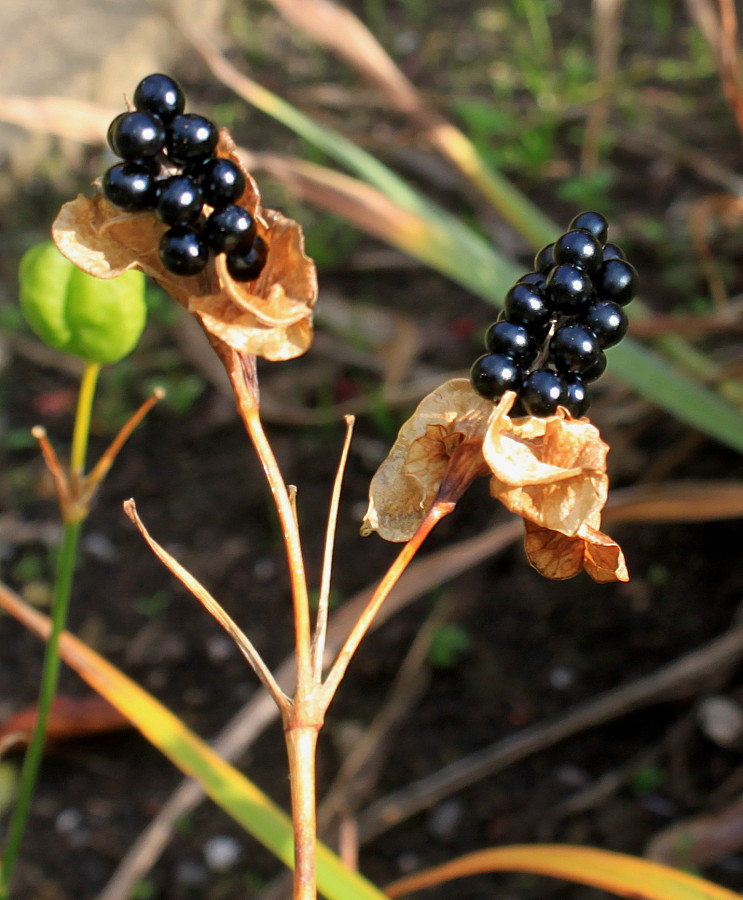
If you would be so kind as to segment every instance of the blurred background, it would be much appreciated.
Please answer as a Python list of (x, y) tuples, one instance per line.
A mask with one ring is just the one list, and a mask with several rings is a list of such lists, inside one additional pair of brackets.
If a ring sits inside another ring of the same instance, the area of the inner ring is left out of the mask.
[[(351, 0), (335, 6), (308, 0), (221, 0), (165, 6), (142, 1), (7, 3), (0, 73), (0, 563), (4, 582), (47, 611), (59, 528), (53, 492), (29, 429), (42, 422), (60, 452), (68, 451), (80, 367), (43, 346), (22, 321), (17, 302), (17, 264), (25, 249), (45, 237), (61, 202), (86, 191), (114, 160), (105, 143), (105, 128), (144, 74), (164, 70), (182, 81), (190, 107), (229, 128), (252, 162), (265, 202), (300, 221), (320, 276), (316, 342), (303, 359), (259, 366), (264, 419), (287, 481), (296, 485), (311, 584), (318, 585), (326, 512), (348, 411), (359, 416), (341, 506), (333, 595), (336, 607), (379, 577), (397, 550), (376, 537), (358, 537), (370, 479), (419, 399), (450, 376), (467, 373), (514, 273), (529, 271), (534, 251), (583, 209), (600, 210), (641, 276), (641, 302), (630, 319), (638, 363), (612, 352), (589, 414), (611, 446), (610, 473), (621, 510), (607, 528), (625, 549), (631, 582), (598, 586), (585, 577), (550, 583), (529, 569), (510, 516), (477, 483), (429, 541), (429, 560), (400, 606), (363, 645), (332, 708), (320, 745), (320, 791), (329, 790), (352, 746), (366, 750), (344, 778), (328, 834), (378, 885), (463, 852), (494, 844), (553, 841), (591, 844), (652, 857), (697, 870), (734, 889), (743, 890), (743, 689), (739, 676), (742, 537), (743, 179), (737, 7), (731, 2), (500, 0)], [(136, 351), (101, 376), (90, 456), (94, 459), (156, 383), (169, 391), (118, 459), (87, 523), (70, 628), (166, 703), (209, 740), (257, 695), (255, 682), (231, 642), (154, 559), (120, 509), (132, 495), (151, 532), (221, 600), (273, 666), (292, 648), (289, 593), (277, 522), (221, 370), (195, 322), (152, 284), (148, 327)], [(83, 737), (73, 727), (51, 742), (18, 872), (18, 900), (279, 898), (279, 865), (210, 803), (191, 806), (171, 823), (151, 865), (130, 857), (126, 878), (104, 892), (120, 861), (180, 782), (179, 774), (135, 733), (125, 729)], [(0, 615), (0, 723), (27, 709), (36, 698), (42, 647), (16, 623)], [(428, 892), (431, 898), (592, 898), (599, 892), (524, 876), (482, 876)], [(289, 802), (277, 723), (242, 743), (236, 761), (272, 798)], [(0, 760), (0, 815), (8, 809), (21, 757), (10, 753)], [(60, 692), (72, 701), (87, 696), (86, 687), (67, 671)], [(397, 790), (401, 823), (385, 825), (388, 797)], [(401, 225), (412, 208), (423, 226), (412, 240)], [(504, 755), (503, 739), (521, 735), (518, 753)], [(373, 160), (404, 181), (385, 183)], [(409, 787), (438, 772), (438, 787)], [(734, 643), (723, 653), (714, 641), (725, 633)]]

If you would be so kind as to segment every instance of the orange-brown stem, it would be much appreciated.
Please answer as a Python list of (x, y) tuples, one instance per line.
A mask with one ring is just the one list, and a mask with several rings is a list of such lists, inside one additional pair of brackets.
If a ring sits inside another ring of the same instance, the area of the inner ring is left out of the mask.
[[(285, 724), (285, 735), (289, 764), (292, 818), (294, 833), (294, 855), (293, 900), (317, 900), (316, 860), (316, 807), (315, 762), (318, 733), (323, 720), (313, 722), (310, 718), (303, 722), (299, 716)], [(295, 712), (301, 711), (295, 707)]]

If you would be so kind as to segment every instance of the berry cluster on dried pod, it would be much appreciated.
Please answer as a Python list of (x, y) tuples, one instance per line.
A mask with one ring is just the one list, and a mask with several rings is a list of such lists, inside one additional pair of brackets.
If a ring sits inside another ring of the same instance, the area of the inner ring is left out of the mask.
[(245, 177), (234, 161), (216, 155), (219, 138), (218, 127), (206, 117), (185, 111), (185, 95), (175, 80), (163, 74), (151, 74), (137, 85), (133, 98), (135, 109), (119, 114), (108, 128), (108, 145), (123, 161), (112, 166), (103, 176), (103, 192), (110, 203), (127, 212), (152, 211), (169, 228), (160, 238), (159, 251), (162, 264), (168, 271), (181, 276), (196, 275), (204, 269), (211, 253), (225, 253), (228, 272), (235, 281), (252, 281), (259, 276), (266, 262), (268, 247), (257, 231), (251, 212), (237, 204), (246, 187)]
[(503, 311), (496, 322), (490, 325), (485, 336), (486, 354), (477, 359), (471, 370), (472, 385), (482, 397), (496, 401), (507, 391), (516, 391), (517, 397), (510, 417), (524, 416), (549, 417), (562, 405), (576, 418), (584, 416), (590, 404), (588, 384), (601, 377), (606, 367), (604, 350), (618, 343), (626, 334), (628, 322), (623, 308), (636, 296), (638, 281), (637, 273), (618, 245), (608, 242), (608, 222), (599, 212), (587, 211), (575, 216), (562, 236), (536, 253), (533, 271), (524, 275), (506, 294)]

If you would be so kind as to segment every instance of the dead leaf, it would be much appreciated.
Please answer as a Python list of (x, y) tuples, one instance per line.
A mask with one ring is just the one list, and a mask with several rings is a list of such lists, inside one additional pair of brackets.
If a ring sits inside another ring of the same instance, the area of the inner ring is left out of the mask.
[[(131, 723), (103, 698), (96, 694), (78, 697), (57, 694), (52, 704), (47, 727), (47, 741), (55, 741), (73, 739), (106, 733), (131, 728)], [(38, 706), (34, 704), (8, 718), (0, 727), (0, 740), (10, 734), (19, 735), (19, 742), (27, 743), (36, 723)]]

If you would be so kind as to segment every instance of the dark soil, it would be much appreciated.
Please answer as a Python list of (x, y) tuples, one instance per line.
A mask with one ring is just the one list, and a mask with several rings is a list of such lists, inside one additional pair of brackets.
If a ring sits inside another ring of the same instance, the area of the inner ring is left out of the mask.
[[(468, 637), (466, 647), (445, 666), (430, 666), (428, 687), (389, 742), (380, 776), (362, 806), (496, 740), (653, 671), (723, 632), (733, 623), (743, 597), (743, 523), (620, 525), (609, 530), (624, 548), (632, 578), (629, 584), (598, 586), (585, 577), (550, 583), (531, 570), (516, 545), (415, 602), (366, 639), (330, 712), (319, 750), (320, 791), (329, 784), (342, 759), (344, 735), (368, 724), (383, 705), (400, 662), (435, 600), (454, 596), (452, 618)], [(215, 734), (253, 693), (256, 685), (242, 658), (204, 611), (159, 565), (120, 509), (131, 495), (152, 534), (201, 580), (246, 630), (272, 666), (292, 650), (289, 593), (278, 529), (261, 473), (228, 400), (205, 380), (186, 413), (164, 404), (154, 410), (120, 456), (87, 523), (70, 620), (70, 629), (151, 691), (207, 739)], [(741, 767), (739, 747), (720, 748), (697, 725), (696, 708), (710, 692), (740, 696), (739, 672), (725, 672), (695, 693), (636, 712), (530, 757), (396, 827), (361, 850), (360, 869), (377, 883), (492, 844), (550, 841), (587, 844), (641, 855), (652, 836), (681, 818), (715, 811), (738, 795)], [(123, 855), (180, 781), (180, 774), (136, 733), (127, 731), (50, 746), (17, 873), (17, 900), (89, 900), (102, 889)], [(11, 587), (43, 600), (53, 575), (52, 550), (43, 527), (56, 520), (52, 494), (27, 430), (42, 420), (59, 450), (68, 447), (75, 382), (52, 358), (38, 363), (11, 332), (1, 373), (0, 515), (40, 530), (26, 539), (0, 532), (2, 577)], [(379, 411), (372, 398), (375, 374), (360, 362), (327, 354), (261, 370), (269, 393), (317, 406), (367, 393), (369, 412), (359, 418), (341, 506), (333, 592), (341, 600), (378, 578), (397, 550), (374, 536), (362, 541), (357, 532), (370, 478), (411, 407)], [(438, 276), (391, 257), (386, 268), (366, 272), (364, 260), (382, 246), (360, 236), (347, 256), (329, 261), (319, 273), (324, 290), (405, 313), (419, 324), (423, 347), (417, 364), (443, 373), (465, 369), (476, 355), (481, 331), (493, 317), (492, 309)], [(613, 486), (665, 479), (743, 478), (743, 461), (733, 452), (700, 436), (606, 380), (591, 413), (610, 445)], [(184, 823), (137, 895), (142, 900), (244, 900), (257, 894), (281, 867), (212, 803), (203, 804)], [(683, 281), (673, 264), (688, 263), (686, 224), (665, 209), (683, 191), (688, 201), (715, 189), (698, 175), (668, 159), (650, 160), (621, 147), (610, 156), (617, 182), (609, 197), (636, 252), (657, 310), (666, 309), (669, 286)], [(310, 578), (317, 586), (327, 505), (343, 432), (336, 424), (294, 428), (273, 420), (267, 427), (287, 482), (296, 484)], [(160, 302), (138, 352), (102, 382), (91, 460), (158, 376), (176, 385), (191, 377), (199, 360), (186, 359)], [(35, 701), (42, 653), (38, 641), (5, 616), (0, 619), (0, 719)], [(528, 876), (480, 876), (427, 892), (435, 900), (590, 898), (604, 894)], [(40, 175), (1, 216), (18, 252), (3, 261), (5, 292), (13, 298), (16, 258), (45, 228), (61, 198)], [(433, 535), (425, 552), (433, 552), (507, 518), (489, 497), (483, 480)], [(279, 726), (273, 726), (238, 764), (277, 801), (287, 805), (288, 787)], [(580, 206), (559, 196), (557, 177), (514, 174), (555, 219), (566, 222)], [(697, 146), (730, 165), (734, 132), (722, 100), (716, 100), (714, 130), (694, 128)], [(563, 800), (621, 769), (617, 787), (577, 814), (561, 814)], [(429, 61), (424, 46), (400, 62), (435, 96), (449, 87)], [(743, 890), (743, 854), (726, 852), (705, 875), (736, 890)], [(210, 870), (203, 852), (208, 841), (232, 835), (241, 853), (225, 872)], [(450, 2), (435, 23), (419, 12), (409, 30), (441, 36), (460, 11)], [(711, 73), (675, 93), (690, 107), (719, 86)], [(554, 162), (574, 168), (576, 151), (568, 135), (557, 135)], [(740, 289), (739, 255), (729, 234), (726, 260), (731, 292)], [(641, 61), (655, 49), (639, 23), (628, 33)], [(89, 689), (65, 671), (60, 691), (81, 696)], [(703, 280), (695, 268), (692, 283), (680, 304), (697, 302)], [(390, 30), (412, 12), (403, 4), (389, 4)], [(471, 3), (461, 30), (480, 48)], [(361, 114), (351, 124), (360, 140), (375, 141)], [(414, 140), (404, 148), (426, 166), (429, 152)], [(667, 231), (661, 250), (648, 237), (650, 222)], [(725, 359), (740, 358), (740, 340), (733, 334), (725, 348)], [(318, 58), (316, 81), (340, 77)], [(91, 152), (81, 185), (103, 165)], [(575, 24), (568, 14), (556, 24), (556, 41)], [(205, 100), (223, 102), (224, 93), (208, 84)], [(673, 57), (674, 35), (668, 34), (660, 49)], [(295, 209), (298, 218), (315, 224), (317, 213)], [(299, 91), (288, 67), (286, 91)]]

